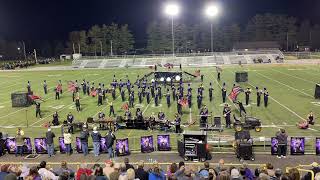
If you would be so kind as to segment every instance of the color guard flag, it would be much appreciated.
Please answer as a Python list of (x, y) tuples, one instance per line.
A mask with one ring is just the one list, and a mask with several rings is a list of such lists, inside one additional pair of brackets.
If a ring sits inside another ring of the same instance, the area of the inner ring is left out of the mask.
[(129, 107), (128, 103), (124, 103), (121, 108), (121, 109), (126, 110), (130, 109), (129, 108)]
[(243, 89), (239, 86), (234, 86), (232, 89), (232, 90), (229, 95), (228, 97), (234, 102), (236, 102), (237, 96), (241, 93), (239, 92), (243, 92)]
[(76, 88), (75, 82), (71, 81), (69, 81), (68, 84), (68, 90), (69, 92), (73, 92), (77, 89)]
[(35, 100), (41, 100), (41, 97), (36, 95), (29, 95), (29, 98), (34, 101)]
[(188, 106), (188, 102), (186, 98), (184, 98), (179, 101), (181, 102), (179, 102), (182, 107), (187, 107)]

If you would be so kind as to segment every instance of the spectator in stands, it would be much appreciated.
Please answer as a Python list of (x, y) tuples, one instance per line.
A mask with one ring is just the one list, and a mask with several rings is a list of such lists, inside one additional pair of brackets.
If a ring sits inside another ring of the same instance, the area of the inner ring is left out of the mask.
[[(164, 173), (159, 166), (158, 163), (154, 163), (152, 167), (149, 171), (149, 180), (165, 180), (166, 178)], [(184, 167), (183, 165), (182, 167)]]
[(17, 157), (18, 154), (20, 154), (20, 156), (23, 156), (23, 152), (24, 138), (24, 133), (21, 129), (20, 127), (17, 132), (17, 134), (15, 138), (16, 140), (16, 149), (15, 156)]
[(169, 167), (168, 165), (167, 176), (169, 179), (174, 177), (174, 174), (177, 172), (178, 168), (177, 164), (176, 163), (172, 163)]
[(71, 155), (71, 152), (72, 148), (71, 150), (72, 137), (71, 133), (67, 130), (65, 128), (64, 132), (65, 131), (63, 135), (64, 139), (64, 141), (66, 148), (66, 153), (67, 155)]
[(46, 161), (42, 161), (39, 166), (38, 169), (39, 175), (40, 175), (42, 179), (46, 179), (57, 180), (58, 178), (58, 176), (55, 176), (55, 174), (49, 170), (47, 169), (46, 165)]
[(110, 175), (110, 176), (109, 180), (118, 180), (120, 175), (120, 164), (119, 163), (115, 163), (114, 166), (114, 170)]
[(74, 177), (74, 171), (71, 169), (67, 167), (67, 163), (66, 161), (62, 161), (61, 163), (61, 167), (55, 171), (55, 175), (56, 174), (59, 176), (65, 174), (67, 171), (68, 177)]
[(98, 167), (95, 171), (94, 173), (95, 177), (96, 180), (107, 180), (107, 178), (108, 177), (104, 176), (103, 172), (103, 168), (102, 167)]
[(217, 179), (222, 180), (230, 180), (230, 176), (227, 171), (220, 171), (219, 176), (218, 174)]
[(20, 176), (22, 172), (19, 166), (15, 165), (11, 165), (8, 170), (9, 174), (10, 176), (10, 174), (14, 174), (16, 176), (14, 177), (19, 177)]
[(54, 141), (55, 135), (51, 130), (51, 128), (48, 128), (48, 131), (46, 133), (47, 149), (49, 157), (54, 156)]
[(126, 167), (126, 171), (127, 170), (131, 168), (134, 169), (134, 167), (130, 164), (129, 163), (129, 159), (128, 158), (124, 158), (124, 163)]
[(282, 170), (280, 169), (276, 169), (275, 172), (275, 178), (276, 180), (280, 180), (280, 179), (282, 175)]
[(127, 180), (128, 179), (127, 174), (126, 164), (125, 163), (121, 163), (120, 165), (120, 169), (119, 180)]
[(239, 169), (233, 168), (231, 171), (230, 176), (231, 180), (242, 180), (243, 178), (240, 174), (238, 170)]
[(134, 169), (131, 168), (127, 170), (127, 176), (128, 180), (139, 180), (139, 178), (136, 179), (135, 177), (135, 173)]
[(275, 175), (275, 173), (273, 165), (271, 163), (267, 163), (266, 166), (267, 175), (271, 178), (273, 179), (276, 178)]
[(30, 168), (29, 175), (24, 179), (28, 180), (26, 179), (35, 180), (42, 180), (40, 175), (38, 171), (38, 168), (35, 166), (34, 166)]
[(97, 131), (97, 127), (93, 127), (93, 132), (91, 133), (92, 141), (93, 141), (94, 153), (95, 156), (99, 156), (100, 150), (100, 146), (101, 134)]
[(199, 172), (201, 178), (209, 178), (209, 176), (210, 164), (207, 162), (204, 163), (204, 168), (202, 168)]
[[(313, 162), (311, 165), (312, 169), (311, 170), (312, 172), (313, 170), (314, 176), (318, 173), (320, 172), (320, 168), (318, 163), (317, 162)], [(311, 176), (313, 175), (309, 172), (304, 176), (304, 180), (310, 180), (313, 178)]]
[(248, 167), (248, 165), (245, 161), (242, 166), (245, 172), (245, 177), (250, 180), (253, 180), (254, 177), (252, 172), (251, 171)]
[(318, 174), (315, 174), (315, 178), (314, 179), (316, 180), (320, 180), (320, 173), (316, 173)]
[(282, 175), (280, 179), (281, 180), (290, 180), (289, 173), (286, 173)]
[(30, 169), (28, 164), (27, 163), (23, 163), (21, 168), (20, 168), (22, 172), (21, 173), (20, 177), (22, 178), (26, 178), (24, 177), (28, 176)]
[(112, 131), (110, 130), (107, 135), (106, 138), (106, 145), (108, 152), (110, 160), (113, 156), (113, 148), (114, 142), (116, 139), (116, 138)]
[(297, 168), (293, 168), (289, 170), (289, 176), (290, 180), (300, 180), (300, 174)]
[(9, 174), (9, 170), (8, 172), (9, 168), (10, 165), (9, 164), (5, 164), (1, 166), (0, 179), (4, 179), (5, 176)]
[(4, 180), (17, 180), (17, 178), (16, 174), (12, 173), (9, 173), (9, 174), (5, 176)]
[(88, 168), (86, 163), (82, 163), (76, 174), (76, 180), (80, 180), (80, 178), (82, 175), (87, 176), (93, 175), (91, 174), (93, 173), (92, 170)]
[(225, 162), (224, 159), (220, 159), (219, 162), (218, 166), (215, 168), (216, 175), (218, 175), (222, 170), (223, 169), (225, 168), (224, 165)]
[[(148, 174), (144, 169), (144, 161), (142, 160), (140, 160), (138, 164), (138, 167), (135, 172), (135, 176), (137, 179), (144, 180), (148, 180)], [(168, 176), (169, 178), (169, 175)]]
[(105, 176), (109, 179), (110, 179), (110, 175), (113, 171), (114, 173), (114, 164), (111, 160), (107, 160), (105, 163), (105, 168), (103, 168), (103, 172)]

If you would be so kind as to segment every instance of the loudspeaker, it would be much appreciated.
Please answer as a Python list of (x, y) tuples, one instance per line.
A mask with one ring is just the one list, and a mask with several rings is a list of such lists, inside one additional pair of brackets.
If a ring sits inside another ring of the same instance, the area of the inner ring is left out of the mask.
[(252, 144), (248, 143), (240, 143), (238, 147), (238, 153), (237, 155), (240, 159), (241, 158), (245, 160), (251, 160), (253, 157), (252, 148)]
[(206, 145), (207, 144), (199, 143), (197, 145), (197, 153), (199, 158), (206, 158), (207, 154)]
[(31, 102), (29, 101), (28, 94), (27, 92), (15, 92), (11, 94), (12, 106), (13, 107), (27, 107), (31, 105)]
[(247, 82), (248, 80), (248, 72), (236, 72), (235, 75), (235, 81), (238, 82)]
[(315, 91), (315, 96), (314, 94), (315, 99), (320, 99), (320, 84), (316, 84)]

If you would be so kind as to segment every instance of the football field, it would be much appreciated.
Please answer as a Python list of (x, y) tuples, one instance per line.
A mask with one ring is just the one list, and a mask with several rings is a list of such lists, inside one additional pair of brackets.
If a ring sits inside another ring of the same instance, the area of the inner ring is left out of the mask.
[[(227, 89), (227, 94), (229, 94), (234, 83), (236, 71), (248, 71), (249, 82), (239, 84), (244, 90), (248, 87), (252, 89), (250, 100), (250, 104), (246, 109), (248, 115), (261, 119), (263, 127), (261, 132), (257, 132), (251, 131), (251, 135), (257, 137), (272, 137), (280, 127), (285, 128), (290, 136), (311, 136), (315, 137), (320, 136), (320, 126), (318, 119), (315, 120), (317, 124), (306, 130), (301, 130), (296, 127), (296, 123), (307, 116), (310, 111), (314, 112), (316, 119), (320, 114), (320, 101), (314, 98), (315, 85), (320, 82), (320, 67), (316, 65), (253, 65), (251, 66), (228, 66), (222, 67), (221, 81), (216, 81), (216, 69), (213, 67), (203, 68), (185, 68), (182, 70), (192, 73), (199, 69), (204, 76), (204, 97), (203, 104), (207, 105), (210, 112), (215, 116), (222, 116), (223, 107), (221, 93), (221, 86), (225, 81)], [(80, 92), (82, 111), (78, 113), (75, 109), (75, 105), (72, 101), (72, 93), (67, 91), (68, 81), (73, 81), (78, 80), (79, 86), (83, 79), (91, 83), (94, 82), (97, 88), (98, 83), (104, 83), (108, 88), (114, 74), (118, 80), (126, 81), (127, 74), (131, 82), (135, 82), (137, 75), (142, 76), (152, 71), (150, 68), (131, 69), (96, 69), (45, 71), (0, 71), (0, 131), (6, 133), (12, 136), (15, 134), (17, 127), (21, 127), (25, 130), (25, 135), (31, 137), (41, 137), (45, 135), (46, 129), (43, 125), (52, 120), (52, 114), (57, 110), (60, 122), (64, 121), (70, 111), (75, 117), (75, 122), (85, 122), (88, 117), (92, 117), (96, 118), (99, 111), (104, 111), (106, 115), (109, 115), (109, 107), (106, 103), (112, 101), (111, 94), (107, 94), (107, 99), (102, 106), (97, 106), (97, 98), (82, 94), (82, 89)], [(35, 106), (20, 108), (11, 108), (11, 93), (18, 91), (27, 91), (27, 83), (28, 79), (31, 83), (31, 88), (35, 95), (41, 96), (44, 100), (41, 104), (42, 118), (35, 118)], [(136, 95), (135, 102), (135, 106), (141, 108), (145, 116), (150, 116), (153, 111), (156, 115), (161, 109), (172, 122), (177, 111), (176, 103), (171, 100), (171, 108), (167, 108), (166, 99), (164, 96), (156, 108), (152, 99), (150, 104), (146, 104), (146, 99), (143, 99), (143, 104), (138, 104), (138, 99)], [(199, 130), (198, 116), (199, 112), (196, 105), (196, 92), (197, 88), (201, 83), (198, 78), (192, 82), (193, 94), (193, 105), (191, 109), (187, 108), (183, 108), (182, 122), (185, 123), (193, 121), (197, 122), (190, 126), (184, 125), (183, 130)], [(122, 129), (116, 132), (117, 138), (122, 138), (129, 137), (131, 147), (138, 147), (139, 143), (138, 140), (140, 136), (154, 134), (152, 135), (163, 134), (166, 132), (157, 131), (133, 130)], [(262, 101), (262, 106), (257, 107), (256, 102), (256, 94), (255, 87), (259, 87), (259, 89), (267, 88), (269, 95), (269, 106), (265, 108)], [(122, 103), (118, 88), (116, 92), (117, 99), (113, 102), (117, 116), (118, 115), (124, 116), (124, 110), (121, 109)], [(63, 93), (59, 100), (55, 100), (55, 94), (54, 89), (60, 79), (63, 84)], [(214, 87), (214, 100), (209, 103), (208, 90), (210, 81)], [(221, 133), (216, 132), (215, 135), (234, 135), (234, 129), (226, 129)], [(43, 80), (47, 80), (49, 93), (44, 96), (43, 87)], [(226, 101), (232, 106), (232, 112), (239, 116), (239, 112), (229, 99)], [(62, 133), (58, 126), (54, 130), (59, 137)], [(237, 97), (244, 103), (244, 92)], [(165, 96), (166, 91), (163, 87), (162, 91)], [(172, 139), (176, 139), (176, 135), (172, 135)], [(224, 118), (222, 118), (223, 125), (225, 123)], [(135, 109), (131, 111), (135, 115)], [(177, 67), (171, 71), (178, 70)], [(163, 71), (167, 69), (157, 69)]]

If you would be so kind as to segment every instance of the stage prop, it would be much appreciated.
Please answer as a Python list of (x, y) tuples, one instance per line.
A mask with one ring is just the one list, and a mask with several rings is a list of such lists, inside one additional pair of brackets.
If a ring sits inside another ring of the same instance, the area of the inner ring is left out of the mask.
[(247, 82), (248, 80), (248, 72), (236, 72), (235, 75), (235, 80), (237, 83), (242, 82)]
[(271, 155), (278, 155), (278, 141), (276, 137), (271, 137)]
[(320, 137), (316, 138), (315, 146), (316, 150), (316, 155), (320, 155), (320, 138), (318, 138)]
[[(10, 154), (14, 154), (16, 151), (16, 142), (15, 138), (7, 138), (5, 143), (5, 147), (6, 147), (8, 153)], [(32, 148), (31, 139), (29, 138), (24, 138), (23, 153), (24, 154), (31, 154), (32, 152)]]
[(47, 154), (47, 142), (46, 138), (34, 138), (34, 142), (35, 150), (37, 154)]
[(144, 153), (149, 153), (154, 151), (153, 138), (153, 136), (142, 136), (141, 139), (141, 152)]
[(260, 132), (262, 129), (261, 124), (261, 120), (257, 118), (253, 117), (245, 117), (245, 119), (243, 123), (241, 120), (238, 120), (234, 121), (233, 128), (234, 126), (235, 131), (249, 130), (253, 129), (257, 132)]
[(320, 84), (316, 84), (315, 91), (315, 96), (314, 94), (315, 99), (320, 99)]
[(196, 159), (200, 161), (205, 161), (211, 159), (211, 155), (208, 150), (207, 147), (207, 132), (205, 131), (184, 131), (182, 140), (178, 140), (178, 147), (179, 155), (183, 157), (185, 161), (191, 160), (195, 160)]
[(107, 137), (101, 137), (100, 142), (100, 150), (99, 148), (100, 153), (107, 153), (106, 138)]
[(223, 130), (222, 124), (221, 121), (221, 117), (214, 117), (213, 119), (213, 123), (211, 118), (211, 123), (207, 122), (206, 121), (204, 125), (202, 125), (202, 122), (200, 122), (200, 130), (205, 131), (215, 131), (222, 132)]
[[(29, 94), (26, 92), (13, 92), (15, 93), (11, 93), (12, 108), (13, 107), (27, 107), (31, 105), (31, 102), (29, 98), (28, 97)], [(32, 96), (32, 93), (31, 94)]]
[(158, 135), (157, 137), (157, 141), (158, 151), (170, 151), (171, 149), (170, 139), (170, 135)]
[(291, 155), (304, 155), (305, 149), (305, 138), (303, 137), (291, 137), (290, 144), (290, 149)]
[(129, 147), (128, 138), (124, 138), (126, 139), (117, 139), (116, 142), (116, 152), (117, 156), (125, 156), (130, 154)]

